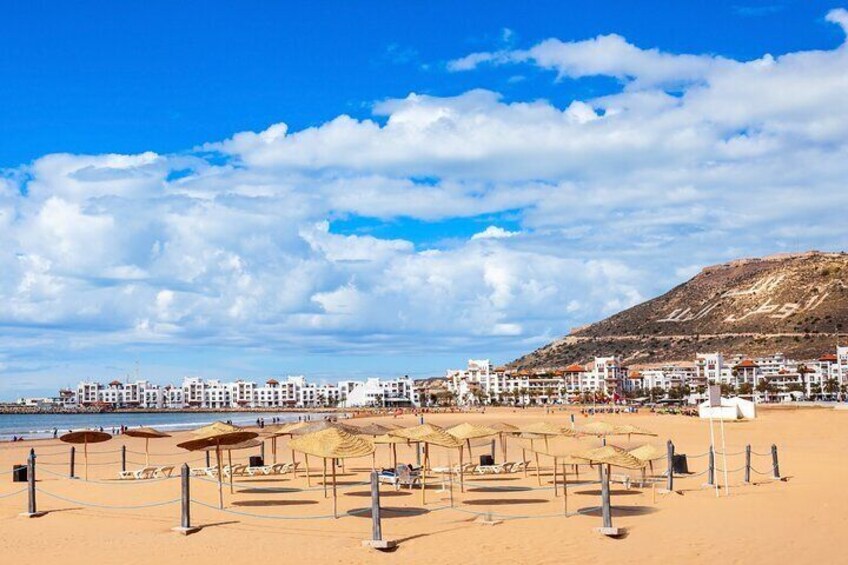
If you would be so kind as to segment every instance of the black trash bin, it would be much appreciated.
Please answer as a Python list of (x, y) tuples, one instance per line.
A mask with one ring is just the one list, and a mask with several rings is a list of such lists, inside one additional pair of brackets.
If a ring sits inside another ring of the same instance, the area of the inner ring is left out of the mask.
[(494, 465), (494, 459), (491, 455), (487, 454), (488, 455), (480, 455), (480, 463), (479, 463), (481, 466)]
[(676, 474), (689, 474), (688, 467), (687, 458), (685, 454), (675, 454), (673, 460), (673, 472)]
[(264, 462), (262, 457), (260, 456), (250, 456), (249, 459), (249, 465), (252, 467), (259, 467), (264, 466)]
[(25, 465), (14, 465), (12, 474), (13, 478), (13, 482), (28, 482), (28, 467)]

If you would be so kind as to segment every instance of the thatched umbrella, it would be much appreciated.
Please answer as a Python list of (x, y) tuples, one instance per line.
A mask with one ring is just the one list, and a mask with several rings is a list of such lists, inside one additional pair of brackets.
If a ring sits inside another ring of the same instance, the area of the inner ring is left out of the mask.
[(661, 459), (667, 456), (667, 450), (658, 448), (650, 444), (646, 444), (631, 450), (627, 452), (641, 461), (648, 464), (652, 473), (653, 473), (653, 461), (656, 460)]
[(393, 469), (397, 469), (397, 453), (396, 448), (397, 444), (407, 444), (411, 442), (406, 439), (387, 434), (373, 437), (372, 442), (376, 445), (381, 444), (390, 445)]
[[(395, 429), (376, 423), (370, 423), (364, 426), (356, 426), (356, 433), (360, 435), (370, 436), (373, 443), (375, 438), (385, 436), (390, 430)], [(376, 448), (373, 454), (372, 452), (372, 469), (376, 470)]]
[[(222, 482), (223, 468), (221, 452), (221, 447), (239, 444), (258, 437), (258, 433), (247, 431), (242, 428), (221, 422), (217, 422), (197, 429), (192, 432), (193, 439), (181, 443), (176, 446), (191, 451), (200, 451), (210, 447), (215, 449), (216, 456), (219, 498), (219, 506), (223, 510), (223, 497)], [(230, 480), (232, 485), (232, 469), (230, 470)]]
[(498, 435), (498, 431), (492, 428), (471, 424), (466, 422), (452, 427), (446, 430), (449, 434), (461, 440), (466, 440), (469, 453), (469, 462), (472, 458), (471, 443), (471, 439), (476, 439), (495, 436)]
[(127, 429), (124, 433), (124, 435), (132, 437), (145, 438), (145, 465), (149, 466), (149, 439), (158, 439), (170, 437), (170, 434), (165, 433), (149, 427), (138, 427), (140, 428)]
[(67, 443), (84, 445), (84, 475), (86, 481), (88, 479), (87, 445), (90, 443), (101, 443), (107, 441), (113, 437), (109, 433), (91, 430), (85, 430), (83, 431), (70, 432), (60, 437), (60, 441)]
[(617, 425), (601, 421), (595, 421), (587, 424), (580, 428), (580, 433), (596, 436), (603, 439), (604, 443), (607, 436), (622, 435), (627, 435), (629, 441), (631, 435), (638, 435), (657, 436), (652, 432), (629, 424)]
[(337, 517), (336, 461), (340, 459), (362, 457), (372, 454), (376, 448), (368, 439), (349, 433), (341, 428), (330, 427), (295, 438), (290, 442), (290, 447), (297, 451), (323, 458), (326, 467), (326, 460), (331, 458), (333, 484), (332, 488), (334, 517)]
[(425, 493), (426, 489), (426, 472), (429, 462), (429, 445), (436, 445), (442, 447), (459, 449), (460, 478), (461, 492), (464, 492), (464, 480), (462, 471), (463, 459), (463, 453), (462, 449), (464, 444), (462, 440), (448, 433), (444, 430), (434, 426), (435, 430), (428, 434), (422, 435), (415, 440), (424, 444), (424, 461), (421, 474), (422, 482), (421, 486), (422, 498), (422, 505), (426, 503)]
[[(522, 437), (531, 441), (531, 450), (534, 452), (537, 472), (537, 480), (540, 487), (541, 485), (541, 478), (538, 453), (535, 449), (534, 440), (539, 439), (543, 439), (547, 449), (549, 436), (560, 436), (575, 437), (578, 435), (575, 431), (568, 427), (555, 425), (548, 422), (539, 422), (522, 426), (519, 429)], [(524, 456), (524, 450), (522, 452)]]
[(603, 483), (602, 486), (602, 491), (609, 491), (610, 466), (616, 466), (631, 469), (644, 469), (645, 463), (619, 447), (609, 445), (572, 454), (575, 459), (583, 459), (591, 463), (600, 465), (599, 469)]
[[(288, 436), (292, 438), (296, 432), (309, 424), (309, 422), (301, 421), (296, 422), (291, 422), (283, 424), (266, 427), (266, 435), (271, 439), (272, 455), (272, 463), (277, 464), (277, 437)], [(293, 474), (297, 478), (297, 469), (294, 449), (292, 452)], [(307, 470), (307, 479), (308, 477), (308, 468)]]
[(618, 433), (624, 435), (625, 433), (628, 437), (628, 441), (630, 441), (630, 436), (632, 435), (649, 436), (656, 437), (657, 434), (643, 428), (629, 424), (625, 424), (616, 426)]
[(501, 446), (502, 458), (505, 463), (507, 460), (507, 451), (506, 436), (515, 434), (519, 432), (519, 427), (506, 423), (495, 423), (488, 426), (490, 428), (497, 431)]

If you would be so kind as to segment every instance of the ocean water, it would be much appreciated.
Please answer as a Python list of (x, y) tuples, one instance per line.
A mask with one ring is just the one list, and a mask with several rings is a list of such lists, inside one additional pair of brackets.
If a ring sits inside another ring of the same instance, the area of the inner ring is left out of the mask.
[(277, 417), (281, 422), (296, 421), (300, 417), (309, 417), (320, 420), (321, 415), (292, 412), (279, 413), (217, 412), (173, 412), (171, 413), (105, 413), (83, 414), (0, 414), (0, 441), (8, 440), (15, 436), (22, 436), (27, 439), (52, 437), (54, 428), (58, 430), (59, 436), (69, 431), (103, 427), (104, 431), (111, 433), (113, 428), (117, 428), (123, 425), (130, 427), (149, 426), (164, 431), (173, 431), (191, 429), (220, 420), (230, 420), (236, 425), (255, 425), (257, 418), (264, 418), (266, 424), (270, 424), (272, 418)]

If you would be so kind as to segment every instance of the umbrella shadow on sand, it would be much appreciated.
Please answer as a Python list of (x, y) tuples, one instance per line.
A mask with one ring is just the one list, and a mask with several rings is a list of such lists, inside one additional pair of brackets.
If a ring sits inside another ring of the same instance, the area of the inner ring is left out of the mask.
[[(397, 508), (393, 507), (381, 507), (380, 515), (383, 519), (406, 518), (424, 515), (430, 513), (429, 509), (418, 507)], [(363, 508), (353, 509), (348, 512), (349, 516), (364, 518), (371, 518), (371, 507)]]
[[(630, 496), (641, 495), (645, 493), (635, 490), (610, 490), (610, 496)], [(595, 490), (588, 490), (574, 491), (574, 494), (579, 495), (597, 496), (601, 496), (601, 492), (600, 488)]]
[[(641, 516), (655, 513), (659, 510), (655, 508), (647, 506), (611, 506), (611, 513), (612, 517), (618, 517)], [(600, 507), (586, 507), (578, 510), (579, 513), (584, 515), (600, 517), (602, 514)]]
[(282, 506), (293, 506), (318, 504), (318, 501), (314, 500), (249, 500), (247, 501), (236, 501), (231, 503), (235, 506), (248, 507), (259, 507)]
[[(413, 494), (412, 491), (406, 490), (387, 490), (380, 492), (380, 498), (393, 497), (411, 496)], [(371, 498), (372, 494), (370, 490), (368, 491), (356, 491), (344, 493), (345, 496), (367, 497)]]
[(524, 499), (519, 499), (482, 499), (468, 500), (464, 501), (464, 505), (482, 505), (487, 506), (514, 505), (550, 503), (549, 499), (528, 498)]

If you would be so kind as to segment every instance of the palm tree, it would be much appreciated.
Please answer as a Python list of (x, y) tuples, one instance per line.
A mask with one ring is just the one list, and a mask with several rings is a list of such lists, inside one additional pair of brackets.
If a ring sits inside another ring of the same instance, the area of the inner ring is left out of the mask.
[(800, 364), (797, 368), (797, 372), (800, 378), (802, 387), (802, 392), (805, 392), (805, 396), (809, 396), (809, 392), (807, 388), (807, 382), (805, 376), (808, 372), (809, 373), (815, 372), (804, 364)]
[(824, 391), (828, 394), (835, 395), (839, 390), (839, 383), (837, 379), (833, 378), (828, 378), (824, 383)]

